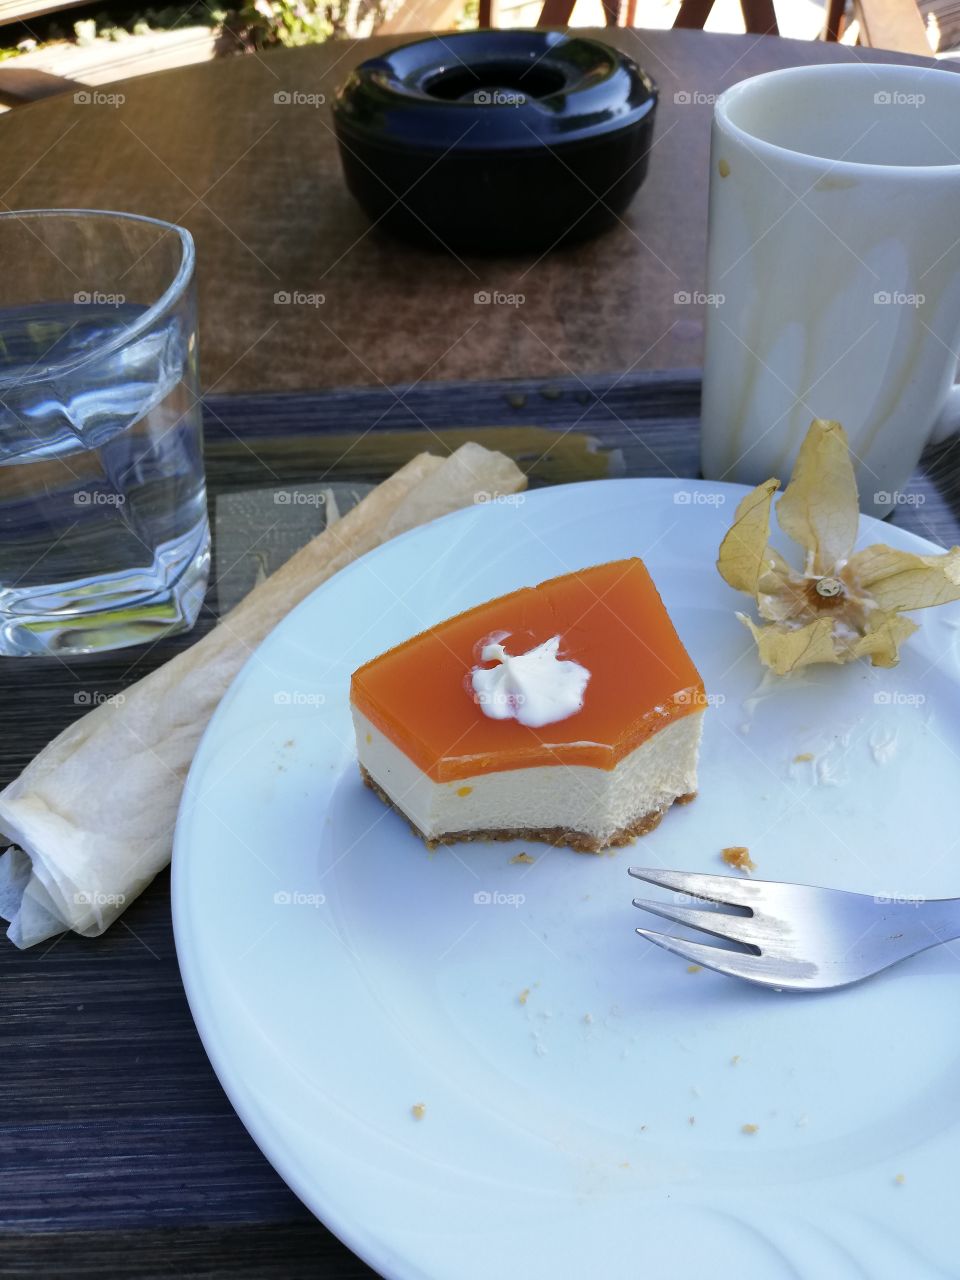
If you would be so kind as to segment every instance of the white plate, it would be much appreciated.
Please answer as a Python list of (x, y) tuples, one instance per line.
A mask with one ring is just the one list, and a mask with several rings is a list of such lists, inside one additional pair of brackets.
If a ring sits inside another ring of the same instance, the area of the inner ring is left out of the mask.
[[(713, 562), (741, 488), (663, 480), (622, 480), (563, 487), (462, 512), (388, 543), (322, 586), (265, 640), (220, 706), (193, 764), (177, 831), (174, 871), (175, 934), (184, 981), (201, 1037), (231, 1101), (265, 1154), (302, 1200), (359, 1254), (387, 1277), (469, 1280), (655, 1277), (755, 1280), (915, 1280), (956, 1274), (955, 1203), (960, 1053), (959, 950), (941, 946), (859, 987), (824, 996), (779, 996), (687, 965), (636, 937), (635, 889), (629, 863), (718, 871), (721, 846), (747, 844), (763, 878), (813, 882), (876, 894), (960, 895), (955, 811), (960, 724), (955, 606), (925, 614), (897, 669), (824, 668), (751, 701), (762, 676), (748, 635), (732, 614), (750, 603), (722, 584)], [(698, 798), (632, 847), (601, 858), (533, 845), (534, 866), (509, 864), (522, 845), (463, 845), (431, 854), (358, 780), (348, 708), (348, 676), (358, 664), (434, 622), (498, 594), (595, 562), (641, 554), (717, 704), (707, 713)], [(930, 551), (920, 539), (864, 519), (862, 540)]]

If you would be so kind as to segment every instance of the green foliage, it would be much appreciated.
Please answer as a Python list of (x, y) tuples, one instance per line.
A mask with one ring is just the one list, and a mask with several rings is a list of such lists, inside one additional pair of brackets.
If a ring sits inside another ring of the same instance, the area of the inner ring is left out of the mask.
[(254, 0), (241, 9), (238, 17), (243, 27), (244, 41), (260, 49), (276, 45), (294, 47), (327, 40), (337, 30), (341, 7), (345, 9), (346, 5), (319, 3), (315, 0)]
[(97, 38), (119, 42), (131, 35), (141, 35), (186, 26), (208, 26), (215, 28), (221, 26), (225, 15), (223, 11), (199, 5), (187, 10), (182, 6), (173, 5), (162, 8), (147, 8), (121, 18), (102, 12), (89, 19), (79, 20), (73, 23), (73, 36), (79, 46), (90, 46)]
[[(44, 47), (65, 40), (87, 47), (101, 40), (121, 42), (133, 35), (138, 36), (180, 27), (201, 25), (224, 31), (229, 38), (222, 41), (219, 52), (245, 52), (277, 46), (296, 47), (343, 36), (352, 37), (372, 35), (382, 19), (395, 11), (404, 0), (227, 0), (231, 9), (214, 8), (208, 0), (199, 5), (195, 0), (184, 0), (162, 7), (137, 8), (129, 13), (105, 11), (72, 22), (69, 14), (52, 15), (30, 47)], [(464, 0), (464, 10), (457, 24), (460, 28), (476, 24), (478, 0)], [(14, 57), (28, 46), (4, 48), (0, 39), (0, 60)]]

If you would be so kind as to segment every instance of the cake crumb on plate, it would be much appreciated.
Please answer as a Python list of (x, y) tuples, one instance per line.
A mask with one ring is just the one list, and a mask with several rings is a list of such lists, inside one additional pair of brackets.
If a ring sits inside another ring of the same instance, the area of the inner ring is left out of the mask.
[(534, 858), (525, 852), (520, 852), (508, 860), (512, 864), (532, 864), (536, 861)]
[(756, 865), (750, 857), (749, 850), (747, 846), (732, 846), (721, 849), (721, 858), (727, 865), (739, 870), (750, 872), (756, 869)]
[(410, 1109), (412, 1117), (417, 1120), (421, 1120), (424, 1116), (426, 1111), (425, 1103), (420, 1102), (413, 1105)]
[(741, 1127), (741, 1131), (743, 1134), (752, 1136), (757, 1133), (759, 1129), (759, 1125), (754, 1123), (744, 1123)]

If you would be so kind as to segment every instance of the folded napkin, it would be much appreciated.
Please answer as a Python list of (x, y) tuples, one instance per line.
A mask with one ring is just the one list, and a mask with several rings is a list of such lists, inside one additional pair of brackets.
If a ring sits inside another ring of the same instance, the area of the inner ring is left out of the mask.
[(204, 638), (125, 691), (123, 701), (104, 702), (57, 736), (0, 795), (0, 842), (12, 845), (0, 858), (0, 915), (11, 922), (7, 936), (19, 947), (28, 947), (68, 928), (88, 937), (100, 935), (168, 862), (182, 788), (199, 740), (216, 706), (245, 661), (270, 630), (313, 589), (361, 555), (403, 531), (492, 495), (514, 493), (526, 487), (525, 476), (509, 458), (470, 442), (445, 459), (422, 453), (390, 477), (338, 521), (331, 524), (240, 602)]

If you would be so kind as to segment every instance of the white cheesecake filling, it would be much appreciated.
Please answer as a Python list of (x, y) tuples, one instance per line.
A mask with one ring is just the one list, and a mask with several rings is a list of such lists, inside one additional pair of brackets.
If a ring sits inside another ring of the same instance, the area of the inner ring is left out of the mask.
[(539, 766), (486, 773), (447, 782), (435, 782), (353, 706), (359, 761), (375, 782), (429, 840), (448, 833), (521, 828), (534, 829), (558, 827), (589, 836), (602, 843), (647, 814), (664, 809), (678, 798), (696, 791), (698, 750), (702, 731), (702, 711), (689, 713), (651, 736), (609, 771), (582, 765)]

